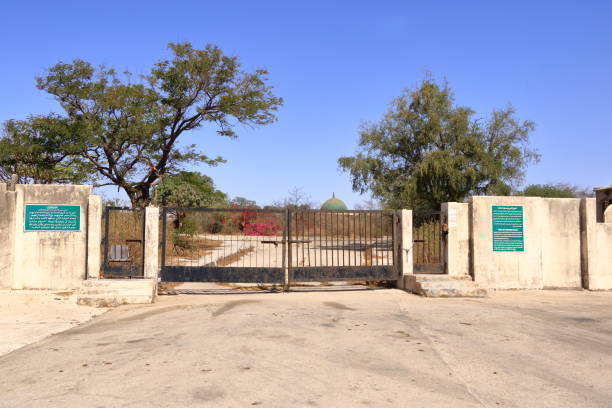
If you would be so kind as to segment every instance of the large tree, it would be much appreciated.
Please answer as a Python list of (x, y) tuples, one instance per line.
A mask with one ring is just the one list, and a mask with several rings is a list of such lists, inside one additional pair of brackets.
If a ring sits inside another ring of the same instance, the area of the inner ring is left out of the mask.
[(511, 106), (501, 110), (495, 110), (487, 119), (478, 119), (471, 108), (455, 105), (454, 96), (447, 83), (440, 84), (427, 77), (415, 90), (406, 90), (392, 102), (388, 111), (378, 123), (363, 123), (360, 133), (359, 149), (354, 156), (339, 158), (339, 167), (350, 173), (354, 190), (361, 193), (371, 192), (372, 196), (383, 201), (388, 206), (394, 208), (437, 208), (441, 203), (449, 201), (463, 201), (469, 194), (509, 194), (522, 179), (527, 163), (538, 160), (539, 155), (528, 147), (529, 134), (535, 128), (531, 121), (519, 122)]
[(171, 44), (172, 58), (156, 63), (149, 74), (134, 81), (129, 73), (118, 74), (115, 70), (101, 66), (97, 68), (82, 60), (75, 60), (71, 63), (59, 63), (50, 68), (46, 75), (37, 78), (37, 86), (54, 96), (66, 113), (66, 119), (80, 127), (80, 138), (78, 157), (93, 167), (105, 182), (100, 184), (116, 185), (124, 190), (134, 206), (144, 206), (151, 201), (151, 187), (168, 175), (178, 173), (187, 163), (202, 162), (214, 165), (222, 158), (211, 159), (197, 150), (195, 145), (180, 146), (179, 139), (185, 132), (197, 129), (208, 123), (217, 126), (217, 134), (236, 138), (235, 124), (253, 126), (268, 124), (276, 120), (275, 112), (282, 104), (282, 99), (273, 95), (272, 89), (267, 83), (266, 70), (243, 71), (237, 58), (224, 55), (218, 47), (209, 45), (202, 49), (196, 49), (189, 43)]
[(51, 114), (46, 116), (31, 116), (24, 120), (8, 120), (3, 125), (0, 140), (0, 180), (5, 181), (10, 180), (13, 174), (17, 175), (17, 181), (22, 184), (79, 183), (91, 179), (91, 167), (76, 155), (81, 148), (79, 135), (80, 130), (78, 125), (56, 115)]

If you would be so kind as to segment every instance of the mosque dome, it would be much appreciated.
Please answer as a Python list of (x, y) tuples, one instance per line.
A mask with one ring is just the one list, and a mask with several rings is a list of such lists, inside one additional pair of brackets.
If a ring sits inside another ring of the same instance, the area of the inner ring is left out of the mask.
[(341, 211), (346, 210), (348, 209), (345, 203), (341, 200), (335, 197), (335, 194), (333, 194), (332, 198), (329, 199), (321, 205), (321, 210), (336, 211)]

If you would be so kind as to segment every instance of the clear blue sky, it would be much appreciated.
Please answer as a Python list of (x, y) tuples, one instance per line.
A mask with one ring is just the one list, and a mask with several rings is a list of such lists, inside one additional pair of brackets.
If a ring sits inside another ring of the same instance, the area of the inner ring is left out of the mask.
[(2, 2), (0, 6), (0, 121), (59, 110), (52, 98), (35, 88), (34, 77), (59, 60), (78, 58), (144, 74), (156, 60), (168, 55), (167, 42), (189, 41), (198, 47), (214, 42), (227, 53), (239, 56), (246, 69), (267, 68), (276, 93), (286, 99), (276, 124), (242, 132), (239, 140), (223, 139), (204, 129), (188, 136), (184, 142), (196, 142), (207, 154), (224, 156), (229, 162), (214, 169), (203, 167), (199, 170), (213, 177), (219, 188), (233, 196), (245, 196), (263, 204), (285, 197), (290, 187), (299, 186), (320, 204), (334, 192), (351, 206), (367, 198), (351, 192), (349, 176), (337, 171), (337, 158), (355, 151), (360, 121), (380, 119), (390, 100), (405, 88), (414, 86), (429, 70), (438, 78), (446, 77), (455, 91), (457, 103), (474, 108), (481, 116), (512, 101), (521, 119), (530, 119), (538, 124), (531, 143), (542, 153), (542, 162), (527, 169), (526, 183), (565, 182), (592, 187), (612, 184), (612, 1), (350, 1), (342, 2), (320, 1), (113, 1), (97, 2), (43, 1)]

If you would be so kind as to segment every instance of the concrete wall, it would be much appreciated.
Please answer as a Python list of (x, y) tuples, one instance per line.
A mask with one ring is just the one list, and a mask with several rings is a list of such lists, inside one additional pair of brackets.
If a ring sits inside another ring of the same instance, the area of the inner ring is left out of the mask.
[[(86, 275), (87, 259), (87, 211), (90, 195), (92, 190), (91, 186), (25, 185), (16, 185), (15, 257), (13, 283), (14, 289), (33, 288), (64, 289), (78, 287)], [(24, 231), (24, 204), (54, 204), (77, 205), (81, 207), (80, 221), (81, 225), (80, 231)]]
[(583, 221), (582, 228), (583, 237), (587, 239), (583, 244), (584, 268), (587, 272), (584, 281), (585, 287), (591, 290), (608, 290), (612, 289), (612, 219), (605, 218), (605, 222), (597, 222), (597, 204), (594, 198), (582, 199)]
[[(482, 287), (505, 289), (577, 288), (581, 287), (580, 199), (550, 199), (530, 197), (498, 197), (474, 196), (470, 201), (472, 225), (470, 234), (471, 244), (471, 272), (476, 280)], [(523, 205), (524, 239), (524, 252), (494, 252), (492, 246), (492, 205)]]
[[(16, 185), (14, 192), (6, 191), (7, 185), (0, 184), (0, 266), (0, 287), (19, 289), (68, 289), (77, 288), (86, 277), (88, 266), (92, 272), (99, 267), (100, 245), (100, 225), (101, 201), (99, 197), (91, 195), (92, 186), (52, 185)], [(80, 206), (80, 231), (24, 231), (24, 212), (26, 204), (55, 204)], [(90, 204), (93, 212), (89, 214)], [(97, 216), (99, 221), (94, 222)]]
[(0, 288), (5, 287), (9, 287), (12, 285), (13, 273), (14, 247), (15, 211), (15, 193), (7, 190), (6, 184), (0, 184)]

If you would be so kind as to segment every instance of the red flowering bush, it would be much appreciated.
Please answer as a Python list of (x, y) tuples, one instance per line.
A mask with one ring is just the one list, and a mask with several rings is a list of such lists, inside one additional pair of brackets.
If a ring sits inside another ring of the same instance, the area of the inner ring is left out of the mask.
[(244, 225), (243, 232), (245, 235), (256, 236), (276, 236), (282, 234), (282, 228), (279, 221), (275, 219), (267, 219), (265, 220), (255, 220), (254, 222), (250, 222)]

